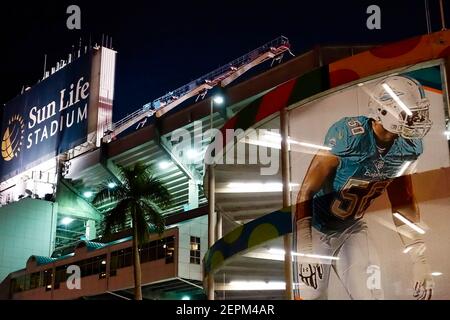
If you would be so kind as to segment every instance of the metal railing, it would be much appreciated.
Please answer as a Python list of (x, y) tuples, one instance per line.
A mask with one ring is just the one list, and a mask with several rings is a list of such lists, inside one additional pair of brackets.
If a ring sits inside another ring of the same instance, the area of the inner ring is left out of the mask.
[(289, 48), (289, 41), (285, 36), (281, 36), (248, 53), (213, 71), (163, 96), (144, 106), (144, 108), (148, 108), (152, 107), (157, 109), (162, 103), (166, 104), (175, 99), (177, 99), (200, 85), (206, 83), (210, 83), (214, 84), (226, 74), (235, 68), (235, 70), (249, 63), (268, 51), (276, 51), (281, 47)]
[(113, 124), (112, 123), (108, 131), (113, 132), (117, 129), (119, 133), (135, 123), (142, 121), (143, 118), (152, 116), (157, 110), (173, 102), (190, 93), (197, 88), (205, 84), (207, 84), (213, 87), (229, 76), (235, 71), (242, 67), (251, 63), (264, 54), (270, 52), (275, 55), (279, 55), (286, 51), (289, 51), (290, 45), (288, 38), (283, 36), (277, 38), (242, 56), (219, 68), (187, 84), (182, 86), (175, 90), (170, 92), (165, 95), (146, 104), (141, 108), (130, 114)]

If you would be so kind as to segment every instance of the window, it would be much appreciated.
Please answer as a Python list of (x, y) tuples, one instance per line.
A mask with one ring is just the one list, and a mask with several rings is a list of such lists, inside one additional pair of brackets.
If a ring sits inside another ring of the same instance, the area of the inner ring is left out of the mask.
[(98, 256), (83, 260), (77, 263), (76, 264), (80, 267), (81, 273), (81, 277), (85, 277), (87, 276), (99, 274), (99, 278), (103, 278), (105, 277), (106, 269), (106, 255), (100, 255), (102, 256)]
[[(106, 255), (102, 255), (94, 257), (75, 262), (71, 265), (77, 265), (80, 269), (81, 277), (85, 277), (93, 275), (99, 275), (99, 279), (106, 278)], [(61, 282), (65, 282), (70, 274), (67, 274), (68, 265), (56, 267), (55, 276), (55, 289), (59, 288)], [(44, 273), (44, 282), (47, 290), (51, 290), (51, 274), (48, 275)]]
[(25, 282), (25, 278), (24, 276), (20, 276), (20, 277), (12, 279), (12, 292), (15, 293), (25, 291), (25, 285), (24, 280)]
[(12, 293), (15, 293), (45, 287), (46, 292), (47, 291), (51, 290), (52, 277), (53, 277), (52, 269), (48, 269), (48, 270), (36, 272), (34, 273), (28, 274), (12, 279), (11, 287)]
[(166, 252), (166, 248), (165, 239), (162, 239), (154, 242), (157, 242), (155, 243), (157, 248), (157, 260), (165, 258)]
[(60, 287), (60, 283), (62, 282), (66, 282), (68, 276), (67, 271), (67, 267), (68, 269), (69, 265), (66, 265), (62, 266), (56, 267), (55, 274), (55, 289), (59, 289)]
[[(169, 237), (159, 240), (151, 241), (141, 246), (139, 250), (140, 254), (140, 258), (141, 264), (144, 263), (157, 260), (164, 259), (166, 264), (174, 263), (175, 246), (175, 242), (174, 237)], [(112, 252), (111, 257), (110, 276), (117, 276), (117, 269), (131, 266), (133, 263), (132, 247)]]
[(30, 274), (26, 274), (24, 277), (24, 291), (30, 290), (30, 280), (31, 276)]
[(52, 287), (52, 281), (53, 273), (51, 269), (50, 269), (43, 271), (43, 286), (44, 286), (46, 291), (50, 291)]
[(156, 242), (155, 241), (151, 241), (151, 242), (145, 244), (141, 247), (140, 252), (141, 263), (157, 260), (158, 254), (158, 246)]
[(141, 263), (157, 260), (159, 259), (159, 255), (161, 254), (161, 250), (158, 247), (158, 242), (156, 241), (152, 241), (143, 245), (140, 249), (140, 253)]
[(115, 251), (111, 253), (111, 276), (115, 276), (117, 272), (116, 270), (119, 269), (133, 265), (132, 264), (132, 248), (127, 248), (121, 250)]
[(40, 272), (35, 272), (30, 275), (30, 285), (29, 289), (31, 290), (40, 287), (40, 281), (41, 277), (40, 276)]
[(167, 264), (172, 263), (174, 262), (175, 248), (175, 242), (174, 237), (170, 237), (166, 239), (166, 254), (165, 263)]
[(201, 252), (200, 239), (199, 237), (191, 236), (190, 239), (190, 263), (193, 264), (200, 264), (200, 258)]
[(148, 242), (141, 247), (140, 252), (141, 263), (152, 261), (156, 260), (165, 259), (166, 264), (173, 263), (174, 259), (174, 250), (175, 252), (174, 243), (174, 237), (169, 237), (162, 239)]
[(110, 264), (110, 276), (115, 276), (117, 275), (118, 261), (118, 256), (117, 251), (112, 253), (110, 259), (111, 259)]

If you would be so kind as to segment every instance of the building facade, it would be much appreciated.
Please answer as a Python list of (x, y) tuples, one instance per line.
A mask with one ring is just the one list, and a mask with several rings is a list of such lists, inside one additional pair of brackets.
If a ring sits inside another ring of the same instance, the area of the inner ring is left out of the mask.
[[(162, 236), (152, 235), (151, 241), (141, 247), (143, 297), (147, 299), (220, 299), (239, 298), (282, 299), (286, 297), (286, 280), (291, 272), (284, 262), (285, 239), (293, 230), (291, 210), (304, 177), (304, 167), (323, 143), (323, 126), (330, 125), (340, 115), (354, 116), (363, 109), (349, 110), (334, 106), (333, 99), (341, 99), (338, 105), (345, 105), (347, 96), (365, 99), (362, 93), (350, 90), (371, 88), (371, 81), (392, 73), (405, 73), (422, 81), (435, 106), (440, 101), (439, 113), (433, 114), (434, 130), (448, 131), (445, 111), (448, 106), (447, 83), (445, 77), (448, 72), (448, 32), (441, 32), (416, 40), (407, 40), (405, 44), (416, 44), (416, 49), (396, 57), (389, 56), (398, 46), (410, 48), (402, 43), (384, 47), (331, 47), (317, 48), (251, 76), (234, 85), (225, 85), (219, 90), (226, 100), (223, 105), (215, 104), (213, 97), (202, 94), (196, 101), (188, 100), (161, 116), (155, 117), (150, 104), (134, 114), (141, 121), (125, 127), (132, 117), (112, 123), (115, 52), (107, 48), (94, 49), (89, 67), (89, 97), (85, 94), (89, 106), (82, 143), (75, 146), (57, 141), (55, 154), (46, 155), (20, 169), (7, 167), (1, 184), (0, 233), (0, 278), (4, 279), (0, 287), (1, 298), (7, 299), (132, 299), (133, 281), (130, 232), (126, 230), (107, 241), (101, 238), (102, 217), (115, 205), (110, 203), (93, 204), (93, 197), (98, 189), (108, 183), (112, 185), (121, 184), (118, 166), (129, 168), (138, 163), (151, 167), (155, 176), (167, 187), (173, 200), (169, 208), (160, 209), (166, 220), (167, 230)], [(281, 142), (286, 129), (282, 121), (288, 121), (288, 136), (299, 143), (287, 151)], [(214, 166), (214, 179), (210, 179), (211, 167), (206, 160), (213, 145), (216, 158), (226, 159)], [(81, 270), (80, 288), (73, 288), (72, 272), (67, 272), (73, 265)], [(439, 163), (424, 159), (429, 166), (420, 167), (418, 173), (434, 174)], [(436, 150), (442, 150), (448, 138), (443, 134), (428, 144)], [(376, 211), (387, 206), (376, 202), (369, 210)], [(276, 58), (272, 51), (260, 51), (264, 57)], [(288, 117), (281, 121), (282, 111), (288, 111)], [(447, 167), (443, 154), (439, 166)], [(434, 44), (429, 50), (424, 47), (427, 41)], [(396, 284), (401, 292), (405, 282)], [(426, 199), (446, 201), (445, 194), (438, 199)], [(172, 99), (161, 101), (170, 106)], [(286, 150), (291, 165), (286, 164)], [(80, 81), (80, 98), (84, 84)], [(234, 130), (228, 137), (226, 129)]]

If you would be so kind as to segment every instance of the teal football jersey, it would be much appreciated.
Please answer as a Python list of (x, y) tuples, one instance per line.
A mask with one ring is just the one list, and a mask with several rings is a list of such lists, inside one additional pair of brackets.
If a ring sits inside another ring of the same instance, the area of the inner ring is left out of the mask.
[(405, 139), (399, 136), (388, 150), (381, 152), (377, 145), (372, 125), (372, 119), (362, 116), (344, 118), (332, 125), (325, 138), (325, 145), (331, 148), (330, 152), (339, 157), (340, 162), (334, 176), (323, 185), (320, 191), (315, 194), (312, 202), (313, 226), (322, 232), (340, 230), (348, 227), (356, 221), (362, 218), (365, 212), (372, 202), (384, 192), (391, 181), (398, 176), (406, 161), (414, 161), (423, 153), (422, 141), (417, 139)]

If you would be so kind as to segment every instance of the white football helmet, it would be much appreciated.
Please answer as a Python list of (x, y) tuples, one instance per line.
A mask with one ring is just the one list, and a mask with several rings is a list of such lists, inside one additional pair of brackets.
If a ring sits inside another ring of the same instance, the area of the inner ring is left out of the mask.
[(424, 92), (422, 85), (416, 80), (407, 76), (399, 75), (387, 77), (376, 85), (373, 90), (369, 101), (370, 117), (377, 121), (380, 121), (383, 127), (388, 131), (399, 135), (407, 139), (421, 139), (428, 133), (432, 125), (429, 115), (429, 111), (430, 103)]

